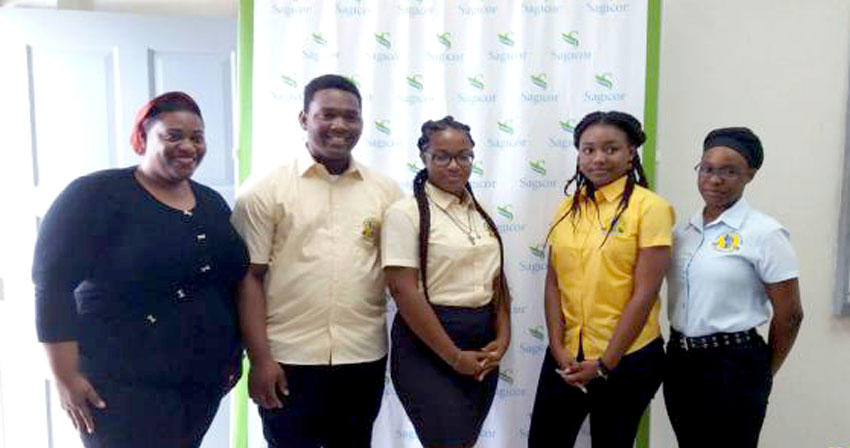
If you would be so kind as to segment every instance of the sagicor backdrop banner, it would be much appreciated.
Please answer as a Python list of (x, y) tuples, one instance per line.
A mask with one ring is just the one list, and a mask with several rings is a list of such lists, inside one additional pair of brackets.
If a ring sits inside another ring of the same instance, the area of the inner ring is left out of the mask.
[[(543, 244), (554, 209), (564, 195), (563, 186), (575, 172), (576, 154), (572, 139), (573, 128), (584, 114), (597, 110), (623, 110), (643, 119), (647, 53), (647, 0), (528, 0), (524, 1), (448, 0), (255, 0), (253, 43), (253, 139), (250, 171), (255, 177), (304, 151), (305, 134), (297, 120), (305, 84), (315, 76), (335, 72), (353, 79), (363, 94), (363, 134), (353, 154), (357, 160), (394, 178), (409, 194), (414, 173), (422, 167), (416, 144), (422, 122), (449, 114), (472, 127), (476, 158), (470, 183), (478, 198), (497, 223), (505, 243), (507, 272), (513, 295), (512, 314), (513, 338), (502, 364), (496, 397), (477, 447), (525, 447), (537, 380), (547, 343), (543, 311), (543, 290), (547, 251)], [(420, 447), (388, 378), (383, 405), (375, 427), (373, 447)], [(251, 447), (265, 446), (254, 404), (249, 411), (248, 440)], [(395, 308), (389, 299), (388, 321), (395, 316)], [(576, 446), (589, 445), (584, 437)]]

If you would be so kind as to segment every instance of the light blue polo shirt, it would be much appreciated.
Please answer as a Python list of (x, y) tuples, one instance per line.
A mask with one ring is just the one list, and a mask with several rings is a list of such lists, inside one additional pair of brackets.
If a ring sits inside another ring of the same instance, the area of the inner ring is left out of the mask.
[(798, 264), (788, 233), (776, 220), (752, 208), (743, 198), (708, 225), (704, 225), (701, 210), (675, 229), (673, 239), (673, 257), (667, 277), (668, 285), (668, 313), (672, 328), (689, 337), (702, 336), (720, 332), (724, 333), (745, 331), (763, 324), (770, 319), (772, 310), (764, 285), (780, 282), (798, 277)]

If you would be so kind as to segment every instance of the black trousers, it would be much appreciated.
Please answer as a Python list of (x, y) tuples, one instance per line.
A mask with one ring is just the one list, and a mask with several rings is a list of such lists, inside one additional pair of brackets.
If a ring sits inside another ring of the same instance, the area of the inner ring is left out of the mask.
[(559, 367), (548, 350), (544, 360), (532, 413), (528, 444), (529, 448), (560, 447), (572, 447), (582, 424), (589, 412), (592, 444), (593, 448), (632, 448), (641, 417), (662, 382), (664, 363), (663, 339), (659, 338), (639, 350), (623, 357), (607, 380), (597, 378), (587, 384), (588, 394), (568, 384), (554, 371)]
[(672, 342), (668, 345), (667, 364), (664, 385), (664, 396), (668, 414), (679, 444), (680, 448), (719, 447), (740, 448), (757, 446), (772, 384), (769, 349), (760, 336), (754, 343), (744, 346), (684, 350)]
[(215, 415), (221, 399), (226, 392), (221, 386), (209, 385), (189, 385), (161, 386), (107, 381), (92, 379), (93, 386), (108, 405), (104, 410), (92, 408), (95, 430), (93, 434), (81, 433), (82, 442), (86, 448), (133, 448), (163, 447), (192, 448), (199, 446)]
[(287, 377), (290, 396), (280, 397), (284, 404), (283, 408), (270, 410), (259, 408), (264, 434), (270, 448), (338, 448), (367, 448), (371, 446), (372, 428), (382, 403), (387, 360), (386, 356), (377, 361), (342, 365), (293, 365), (281, 364)]

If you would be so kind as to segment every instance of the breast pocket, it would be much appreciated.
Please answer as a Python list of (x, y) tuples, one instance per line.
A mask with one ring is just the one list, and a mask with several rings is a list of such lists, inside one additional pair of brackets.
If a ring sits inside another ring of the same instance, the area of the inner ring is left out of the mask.
[(374, 251), (379, 247), (381, 228), (381, 218), (379, 214), (375, 213), (368, 213), (359, 216), (352, 224), (353, 234), (350, 236), (357, 241), (358, 246), (368, 251)]
[[(552, 253), (552, 264), (555, 272), (559, 274), (567, 272), (572, 273), (578, 273), (583, 272), (585, 265), (585, 261), (582, 256), (582, 242), (585, 236), (575, 234), (565, 238), (557, 238), (552, 241), (551, 249)], [(576, 276), (567, 276), (568, 279), (575, 279)]]
[(431, 297), (448, 297), (454, 300), (467, 300), (474, 294), (476, 284), (475, 277), (474, 248), (439, 241), (429, 243), (428, 260), (428, 274), (429, 292)]
[(349, 263), (353, 264), (352, 271), (354, 276), (351, 280), (358, 283), (362, 287), (365, 294), (364, 299), (370, 304), (376, 307), (383, 307), (385, 302), (382, 292), (382, 275), (380, 263), (380, 249), (381, 215), (375, 206), (375, 209), (350, 211), (344, 225), (343, 233), (347, 239), (343, 246), (349, 252), (345, 255), (350, 258)]
[[(608, 235), (607, 239), (601, 249), (604, 257), (607, 263), (621, 271), (626, 272), (632, 272), (634, 268), (637, 257), (638, 249), (638, 245), (637, 241), (638, 237), (636, 232), (629, 232), (628, 230), (622, 233)], [(602, 238), (604, 241), (605, 237), (603, 234)]]

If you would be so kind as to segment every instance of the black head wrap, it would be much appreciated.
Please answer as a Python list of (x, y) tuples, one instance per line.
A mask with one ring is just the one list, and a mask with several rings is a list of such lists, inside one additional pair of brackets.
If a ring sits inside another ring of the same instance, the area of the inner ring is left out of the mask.
[(713, 147), (722, 146), (729, 147), (742, 155), (747, 162), (750, 168), (758, 169), (761, 167), (764, 158), (762, 145), (759, 139), (749, 128), (743, 127), (728, 127), (715, 129), (708, 133), (704, 141), (704, 152)]

